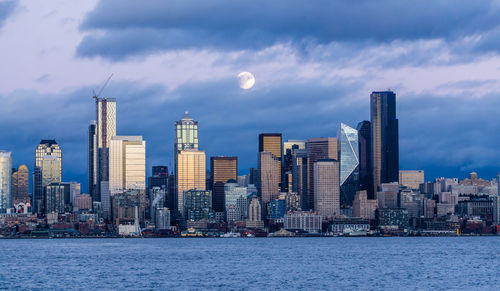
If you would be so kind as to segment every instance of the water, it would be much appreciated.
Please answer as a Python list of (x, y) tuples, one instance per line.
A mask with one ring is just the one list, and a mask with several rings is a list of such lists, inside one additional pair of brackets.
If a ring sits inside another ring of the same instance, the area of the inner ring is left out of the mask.
[(35, 240), (0, 240), (0, 288), (57, 289), (245, 289), (403, 289), (468, 289), (500, 289), (500, 237), (409, 237), (405, 238), (271, 238), (211, 239), (43, 239)]

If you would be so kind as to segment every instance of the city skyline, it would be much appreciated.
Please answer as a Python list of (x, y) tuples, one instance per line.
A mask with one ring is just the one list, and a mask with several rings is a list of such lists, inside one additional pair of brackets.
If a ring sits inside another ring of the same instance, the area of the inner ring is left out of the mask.
[[(272, 22), (266, 19), (262, 29), (268, 29), (270, 37), (256, 48), (242, 40), (235, 47), (203, 42), (199, 44), (203, 51), (193, 51), (189, 45), (178, 43), (175, 49), (150, 42), (161, 30), (145, 36), (144, 43), (148, 48), (116, 50), (115, 39), (110, 38), (111, 53), (107, 54), (97, 46), (105, 41), (93, 33), (97, 29), (128, 42), (130, 37), (123, 28), (127, 19), (142, 31), (152, 24), (137, 25), (136, 16), (121, 12), (116, 31), (98, 17), (109, 15), (109, 5), (91, 1), (75, 5), (61, 4), (57, 8), (21, 1), (7, 1), (1, 8), (0, 43), (10, 43), (1, 59), (4, 66), (14, 68), (0, 82), (0, 99), (5, 106), (0, 109), (1, 149), (12, 152), (13, 166), (33, 165), (32, 152), (41, 139), (56, 139), (64, 152), (63, 179), (81, 181), (83, 190), (87, 193), (87, 129), (89, 121), (95, 119), (95, 108), (88, 100), (112, 72), (116, 74), (102, 94), (102, 98), (117, 98), (118, 133), (122, 135), (142, 134), (147, 143), (147, 163), (148, 177), (152, 165), (167, 165), (172, 172), (174, 159), (171, 145), (174, 139), (171, 127), (187, 111), (200, 122), (200, 145), (208, 157), (221, 155), (238, 156), (240, 174), (257, 165), (254, 151), (258, 143), (257, 135), (263, 132), (281, 132), (284, 140), (334, 136), (342, 122), (355, 129), (358, 122), (369, 119), (369, 94), (373, 91), (391, 89), (396, 91), (400, 134), (400, 169), (425, 171), (427, 180), (443, 176), (464, 178), (472, 170), (487, 178), (495, 178), (500, 168), (500, 151), (496, 150), (496, 138), (489, 132), (499, 132), (500, 125), (493, 111), (499, 104), (500, 85), (494, 78), (500, 63), (493, 46), (487, 46), (499, 21), (492, 16), (500, 8), (489, 2), (453, 6), (451, 14), (470, 20), (470, 30), (465, 30), (449, 19), (440, 22), (421, 7), (407, 4), (400, 7), (402, 15), (414, 14), (427, 19), (426, 25), (440, 23), (445, 29), (431, 33), (415, 24), (416, 18), (401, 19), (390, 16), (386, 25), (398, 24), (402, 29), (393, 34), (385, 32), (383, 24), (377, 24), (374, 28), (375, 41), (355, 27), (345, 28), (352, 33), (350, 39), (338, 32), (328, 32), (324, 38), (312, 32), (305, 31), (287, 36), (292, 43), (282, 42)], [(254, 87), (246, 91), (239, 89), (236, 77), (240, 71), (250, 71), (257, 77)], [(149, 3), (137, 8), (133, 2), (123, 2), (127, 7), (146, 12), (165, 10), (163, 3)], [(378, 11), (378, 7), (365, 3), (359, 14), (350, 15), (353, 19), (362, 22), (369, 18), (366, 11)], [(319, 44), (309, 46), (308, 52), (293, 44), (307, 37), (319, 40)], [(444, 11), (450, 8), (438, 1), (430, 4), (434, 11)], [(18, 35), (35, 35), (43, 29), (44, 40), (33, 37), (20, 39)], [(277, 15), (281, 2), (277, 2), (276, 7), (269, 7), (269, 15)], [(330, 20), (319, 17), (319, 22), (334, 24), (345, 17)], [(44, 23), (44, 27), (20, 25), (33, 22)], [(484, 26), (472, 23), (479, 18), (484, 19)], [(250, 29), (256, 23), (250, 22), (240, 32)], [(289, 21), (291, 16), (280, 15), (280, 20)], [(480, 40), (470, 39), (476, 35), (483, 36)], [(265, 118), (270, 115), (277, 117), (272, 120)], [(193, 33), (183, 28), (185, 35)]]

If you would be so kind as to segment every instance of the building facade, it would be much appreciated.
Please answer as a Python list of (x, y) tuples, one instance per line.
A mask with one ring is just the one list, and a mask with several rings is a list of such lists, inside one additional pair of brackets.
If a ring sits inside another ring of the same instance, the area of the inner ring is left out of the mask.
[[(419, 190), (419, 185), (425, 183), (424, 171), (422, 170), (400, 170), (399, 173), (399, 184), (405, 186), (410, 189), (415, 190)], [(441, 185), (438, 186), (441, 187)]]
[(279, 196), (280, 190), (280, 176), (278, 170), (280, 166), (280, 161), (275, 155), (268, 151), (264, 151), (259, 153), (259, 191), (263, 207), (266, 207), (269, 202), (275, 199)]
[(176, 174), (177, 186), (177, 205), (178, 209), (181, 213), (185, 213), (184, 208), (184, 192), (192, 189), (204, 191), (206, 190), (206, 157), (204, 151), (194, 150), (181, 150), (177, 155), (177, 170)]
[(211, 173), (212, 177), (211, 179), (212, 201), (212, 207), (215, 212), (225, 212), (225, 184), (230, 180), (237, 181), (237, 157), (229, 157), (217, 156), (215, 157), (211, 157)]
[(371, 122), (366, 120), (359, 123), (357, 127), (358, 132), (359, 152), (359, 190), (367, 190), (367, 199), (375, 199), (375, 193), (373, 187), (373, 173), (372, 169), (371, 146)]
[(146, 186), (146, 143), (141, 136), (115, 136), (111, 138), (109, 148), (109, 187), (111, 194), (123, 192), (125, 190), (141, 190), (145, 192)]
[(373, 185), (374, 192), (376, 192), (378, 186), (383, 183), (398, 182), (399, 166), (399, 145), (398, 120), (396, 117), (396, 94), (391, 91), (385, 91), (381, 92), (372, 92), (370, 97), (371, 103), (371, 129), (372, 151)]
[(12, 208), (12, 191), (11, 193), (12, 187), (11, 182), (12, 164), (12, 160), (11, 153), (4, 151), (0, 151), (0, 213), (6, 213), (8, 208)]
[(42, 140), (35, 150), (35, 161), (33, 177), (33, 193), (32, 208), (33, 212), (40, 214), (45, 212), (44, 208), (45, 200), (45, 187), (53, 183), (60, 183), (62, 179), (62, 152), (59, 146), (55, 140)]
[(278, 186), (281, 190), (282, 178), (282, 133), (263, 133), (259, 135), (259, 153), (266, 152), (271, 153), (276, 161), (274, 171), (278, 172), (277, 173), (278, 179)]
[(320, 215), (327, 218), (334, 217), (340, 215), (340, 204), (339, 163), (337, 160), (329, 159), (324, 159), (314, 163), (314, 208), (318, 213)]
[(359, 188), (359, 152), (358, 131), (355, 129), (341, 122), (340, 130), (338, 135), (340, 147), (340, 174), (341, 196), (341, 204), (345, 207), (351, 206), (356, 192)]
[(29, 190), (29, 170), (27, 165), (20, 165), (17, 169), (12, 175), (12, 204), (15, 205), (21, 203), (25, 204), (30, 203)]

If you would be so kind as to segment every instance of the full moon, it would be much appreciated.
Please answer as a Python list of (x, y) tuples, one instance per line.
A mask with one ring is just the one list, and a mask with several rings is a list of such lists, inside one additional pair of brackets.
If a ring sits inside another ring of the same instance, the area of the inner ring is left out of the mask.
[(253, 87), (255, 83), (255, 77), (249, 72), (242, 72), (238, 74), (239, 84), (240, 88), (246, 90), (247, 90)]

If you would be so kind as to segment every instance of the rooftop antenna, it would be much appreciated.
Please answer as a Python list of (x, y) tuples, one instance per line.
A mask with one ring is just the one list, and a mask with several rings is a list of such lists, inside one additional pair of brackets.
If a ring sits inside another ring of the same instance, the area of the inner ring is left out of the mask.
[(114, 73), (112, 73), (105, 82), (102, 86), (98, 93), (96, 94), (94, 89), (93, 91), (93, 98), (97, 100), (100, 96), (105, 88), (108, 84), (112, 77), (113, 77)]

